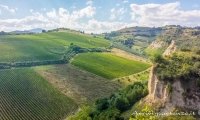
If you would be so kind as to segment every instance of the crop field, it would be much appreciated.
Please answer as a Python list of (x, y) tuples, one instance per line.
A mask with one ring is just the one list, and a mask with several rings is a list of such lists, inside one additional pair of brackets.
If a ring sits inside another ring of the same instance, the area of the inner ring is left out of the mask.
[(62, 32), (56, 32), (54, 33), (46, 33), (30, 35), (4, 35), (0, 36), (0, 62), (15, 62), (28, 61), (49, 60), (56, 60), (61, 58), (60, 56), (52, 53), (43, 48), (45, 47), (68, 46), (72, 43), (81, 47), (86, 48), (107, 47), (111, 44), (110, 43), (104, 39), (100, 38), (95, 38), (91, 36), (82, 35), (70, 33)]
[(113, 93), (117, 92), (122, 86), (116, 81), (112, 81), (102, 77), (93, 74), (89, 72), (78, 69), (76, 66), (72, 65), (69, 63), (70, 64), (60, 65), (54, 65), (42, 66), (38, 66), (33, 68), (36, 72), (42, 76), (56, 88), (64, 94), (71, 98), (74, 101), (80, 106), (87, 104), (88, 105), (92, 105), (96, 98), (108, 97), (109, 96)]
[(43, 78), (34, 71), (31, 69), (25, 68), (27, 69), (0, 70), (0, 119), (3, 120), (55, 120), (62, 119), (71, 113), (78, 109), (78, 108), (77, 104), (73, 102), (70, 98), (61, 93)]
[(151, 65), (149, 64), (137, 61), (130, 60), (120, 57), (116, 56), (112, 54), (104, 53), (81, 53), (83, 54), (79, 54), (77, 57), (76, 56), (72, 62), (72, 64), (80, 68), (98, 75), (106, 78), (111, 79), (120, 77), (125, 76), (139, 72), (140, 72), (150, 67)]

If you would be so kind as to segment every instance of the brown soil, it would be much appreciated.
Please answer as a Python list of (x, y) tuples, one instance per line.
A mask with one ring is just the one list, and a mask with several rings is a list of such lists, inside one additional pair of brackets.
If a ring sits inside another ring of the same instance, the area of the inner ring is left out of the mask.
[(78, 104), (80, 105), (85, 104), (90, 104), (97, 98), (103, 97), (107, 97), (118, 90), (121, 86), (119, 83), (109, 80), (106, 79), (93, 74), (79, 69), (70, 64), (65, 64), (67, 65), (54, 65), (54, 68), (52, 69), (43, 70), (39, 69), (35, 69), (38, 73), (48, 80), (53, 86), (72, 99)]

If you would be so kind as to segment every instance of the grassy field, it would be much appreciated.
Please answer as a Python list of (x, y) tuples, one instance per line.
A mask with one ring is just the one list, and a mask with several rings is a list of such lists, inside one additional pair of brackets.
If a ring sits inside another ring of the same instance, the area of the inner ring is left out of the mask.
[(49, 52), (43, 48), (45, 47), (68, 46), (72, 43), (81, 47), (86, 48), (107, 47), (111, 44), (110, 43), (104, 39), (100, 38), (95, 38), (91, 36), (82, 35), (70, 33), (62, 32), (54, 32), (50, 33), (46, 33), (30, 35), (4, 35), (0, 36), (0, 62), (13, 62), (28, 61), (47, 60), (51, 60), (60, 59), (60, 56)]
[(42, 77), (32, 70), (33, 69), (20, 69), (4, 70), (0, 70), (0, 119), (3, 120), (36, 120), (55, 120), (62, 119), (71, 113), (78, 109), (78, 108), (77, 104), (56, 89)]
[(112, 54), (104, 53), (82, 53), (84, 54), (79, 54), (72, 62), (72, 64), (85, 70), (101, 76), (106, 78), (111, 79), (120, 77), (136, 73), (144, 70), (150, 67), (151, 65), (149, 64), (137, 61), (130, 60), (120, 57), (116, 56)]

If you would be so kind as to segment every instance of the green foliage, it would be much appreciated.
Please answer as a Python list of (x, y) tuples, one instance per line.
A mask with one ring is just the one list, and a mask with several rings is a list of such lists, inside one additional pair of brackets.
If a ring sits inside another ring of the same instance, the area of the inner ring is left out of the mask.
[(102, 98), (98, 99), (95, 101), (95, 103), (97, 110), (101, 112), (102, 111), (108, 108), (109, 106), (109, 104), (107, 98), (103, 98), (101, 99)]
[(5, 35), (6, 34), (3, 30), (2, 32), (1, 30), (0, 35)]
[[(117, 31), (116, 33), (119, 33), (116, 35), (114, 35), (108, 37), (107, 33), (105, 37), (105, 38), (111, 41), (112, 42), (112, 46), (125, 51), (143, 57), (147, 57), (144, 51), (144, 49), (148, 47), (152, 42), (153, 41), (155, 40), (158, 35), (162, 34), (162, 29), (155, 28), (141, 27), (133, 27), (129, 28), (125, 28)], [(113, 32), (111, 33), (113, 34)]]
[(154, 54), (150, 57), (150, 60), (154, 63), (159, 63), (163, 62), (164, 58), (163, 60), (162, 54), (156, 53)]
[(200, 50), (198, 50), (200, 49), (196, 50), (196, 54), (200, 55)]
[(139, 82), (136, 82), (132, 85), (130, 85), (126, 87), (119, 92), (115, 94), (113, 94), (108, 98), (97, 99), (92, 109), (93, 110), (92, 112), (88, 112), (85, 110), (84, 109), (76, 115), (75, 114), (74, 118), (79, 118), (76, 116), (80, 116), (83, 112), (87, 117), (84, 118), (90, 117), (95, 120), (111, 120), (122, 119), (120, 116), (122, 112), (126, 111), (128, 109), (132, 106), (142, 98), (146, 96), (148, 93), (148, 91), (147, 86), (146, 86)]
[(200, 35), (200, 31), (192, 31), (191, 34), (193, 36)]
[(83, 69), (88, 71), (106, 78), (111, 79), (128, 75), (136, 73), (144, 70), (150, 67), (151, 65), (146, 63), (135, 61), (130, 60), (116, 56), (111, 54), (101, 53), (82, 53), (77, 56), (76, 56), (72, 62), (72, 64)]
[(91, 107), (87, 106), (83, 106), (81, 109), (81, 111), (77, 114), (76, 115), (69, 118), (67, 119), (70, 120), (92, 120), (92, 118), (90, 116), (93, 111)]
[(128, 109), (130, 105), (129, 102), (126, 97), (121, 96), (117, 96), (115, 100), (114, 105), (116, 108), (122, 112), (126, 110), (127, 110), (127, 107)]
[(170, 44), (172, 40), (176, 40), (181, 37), (181, 36), (183, 32), (183, 30), (179, 28), (174, 28), (176, 29), (172, 29), (164, 34), (159, 36), (159, 38), (160, 40), (168, 43), (169, 44)]
[(190, 52), (192, 50), (188, 47), (183, 46), (183, 47), (180, 48), (181, 51), (186, 52)]
[(120, 32), (116, 32), (112, 31), (111, 33), (105, 33), (105, 38), (115, 37), (121, 35), (121, 33)]
[(80, 52), (81, 49), (82, 48), (76, 45), (74, 45), (71, 43), (69, 47), (69, 49), (70, 49), (75, 52), (78, 53)]
[(171, 81), (169, 80), (177, 79), (177, 78), (182, 80), (183, 81), (187, 81), (194, 77), (198, 77), (200, 76), (200, 72), (199, 67), (200, 69), (200, 63), (196, 57), (196, 56), (191, 57), (184, 54), (180, 54), (178, 55), (174, 53), (170, 56), (167, 57), (164, 61), (164, 62), (158, 64), (158, 65), (155, 70), (156, 70), (157, 75), (160, 80)]
[(46, 30), (42, 30), (42, 33), (46, 33)]
[(13, 120), (16, 119), (25, 119), (23, 120), (34, 119), (43, 120), (62, 119), (72, 112), (73, 112), (78, 109), (78, 107), (76, 103), (75, 103), (69, 98), (56, 89), (48, 82), (34, 71), (31, 69), (13, 69), (11, 70), (1, 70), (0, 73), (0, 97), (1, 95), (0, 103), (4, 103), (5, 104), (1, 104), (1, 112), (0, 119), (4, 120), (5, 119)]
[(116, 120), (120, 118), (120, 111), (117, 109), (113, 107), (112, 107), (108, 109), (104, 111), (103, 111), (98, 115), (97, 115), (92, 119), (97, 120)]

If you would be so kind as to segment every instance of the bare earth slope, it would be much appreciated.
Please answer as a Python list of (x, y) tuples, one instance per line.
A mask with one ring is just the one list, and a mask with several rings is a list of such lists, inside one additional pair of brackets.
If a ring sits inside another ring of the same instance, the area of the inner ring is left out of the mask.
[(72, 99), (77, 103), (80, 105), (81, 104), (89, 104), (97, 98), (100, 97), (106, 97), (115, 92), (122, 86), (117, 83), (118, 82), (114, 82), (85, 71), (83, 71), (70, 64), (65, 64), (67, 65), (55, 65), (51, 68), (45, 68), (45, 66), (40, 67), (36, 67), (35, 70), (50, 82), (54, 87), (58, 89), (63, 93)]

